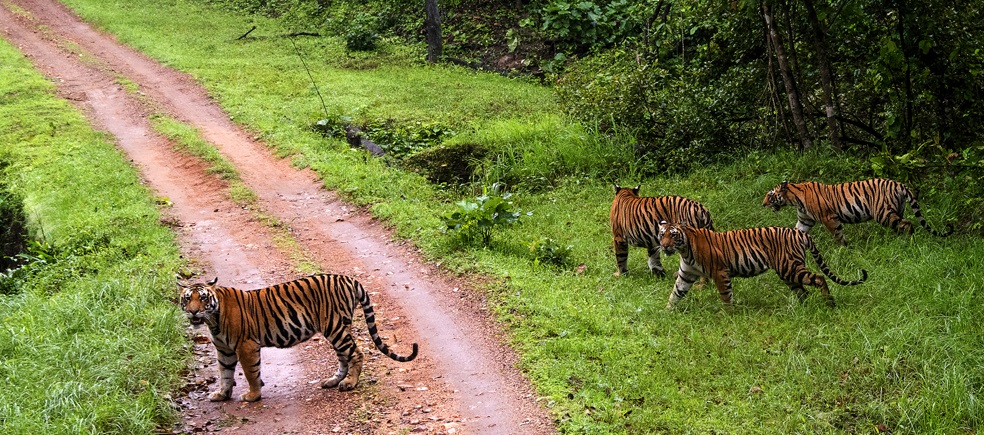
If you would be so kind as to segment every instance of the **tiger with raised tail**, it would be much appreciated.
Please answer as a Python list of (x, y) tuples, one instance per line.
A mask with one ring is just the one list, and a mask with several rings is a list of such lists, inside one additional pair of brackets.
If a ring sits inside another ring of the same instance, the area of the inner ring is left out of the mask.
[(796, 228), (808, 233), (817, 222), (821, 222), (840, 244), (847, 245), (847, 240), (842, 232), (843, 224), (859, 223), (874, 219), (884, 226), (905, 234), (910, 234), (914, 231), (911, 222), (902, 217), (905, 203), (908, 202), (920, 224), (933, 235), (944, 237), (953, 233), (953, 226), (949, 225), (945, 232), (936, 231), (927, 224), (920, 211), (916, 195), (906, 186), (898, 181), (882, 178), (832, 185), (823, 184), (815, 182), (789, 183), (785, 181), (768, 192), (763, 201), (762, 206), (772, 207), (775, 212), (788, 205), (796, 207), (798, 218)]
[(664, 276), (665, 272), (660, 260), (660, 247), (657, 235), (660, 221), (684, 223), (695, 227), (713, 229), (710, 212), (703, 205), (694, 200), (679, 196), (643, 197), (638, 196), (640, 185), (633, 188), (622, 187), (614, 185), (615, 193), (610, 212), (610, 217), (617, 268), (616, 276), (627, 273), (627, 261), (629, 246), (644, 247), (648, 252), (648, 265), (651, 272), (658, 276)]
[(249, 386), (249, 391), (240, 396), (241, 401), (252, 402), (261, 399), (260, 352), (262, 347), (290, 347), (307, 340), (318, 332), (330, 341), (338, 356), (339, 366), (333, 377), (321, 383), (322, 388), (338, 387), (340, 391), (352, 390), (358, 383), (364, 358), (351, 334), (352, 320), (357, 306), (361, 305), (370, 336), (377, 349), (390, 358), (401, 362), (412, 361), (418, 354), (418, 345), (413, 342), (411, 354), (404, 356), (391, 352), (379, 336), (376, 328), (373, 308), (368, 295), (361, 283), (351, 277), (329, 274), (319, 274), (259, 289), (246, 291), (217, 285), (217, 278), (205, 283), (185, 285), (180, 282), (180, 306), (191, 323), (197, 325), (204, 323), (208, 326), (216, 349), (220, 375), (219, 389), (209, 394), (210, 401), (223, 401), (229, 399), (234, 385), (234, 371), (237, 361), (241, 366)]
[(861, 269), (862, 277), (855, 281), (844, 281), (832, 273), (809, 235), (796, 229), (780, 227), (752, 228), (725, 232), (716, 232), (712, 230), (662, 222), (659, 227), (659, 238), (663, 251), (669, 254), (680, 251), (680, 265), (673, 290), (665, 308), (672, 309), (676, 302), (686, 296), (693, 283), (701, 276), (714, 281), (722, 301), (727, 306), (732, 306), (732, 291), (731, 278), (736, 277), (752, 277), (773, 269), (802, 302), (809, 295), (804, 286), (809, 285), (819, 289), (829, 306), (835, 305), (824, 277), (807, 269), (805, 262), (805, 250), (809, 250), (824, 274), (837, 284), (853, 286), (863, 283), (867, 278), (867, 271)]

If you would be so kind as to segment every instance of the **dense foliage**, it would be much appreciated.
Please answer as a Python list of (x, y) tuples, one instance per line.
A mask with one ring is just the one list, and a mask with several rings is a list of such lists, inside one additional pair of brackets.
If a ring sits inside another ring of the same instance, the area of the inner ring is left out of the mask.
[[(641, 155), (650, 157), (657, 167), (693, 166), (723, 153), (787, 144), (803, 150), (818, 143), (836, 150), (848, 149), (874, 156), (872, 171), (893, 176), (913, 168), (944, 166), (951, 171), (981, 171), (984, 145), (978, 136), (984, 117), (984, 53), (979, 48), (984, 40), (981, 5), (975, 2), (850, 2), (770, 0), (764, 2), (692, 0), (629, 0), (595, 1), (541, 0), (524, 4), (520, 2), (454, 1), (442, 4), (450, 51), (465, 58), (497, 44), (526, 58), (523, 65), (553, 70), (566, 60), (566, 68), (558, 76), (558, 92), (570, 114), (605, 131), (615, 128), (631, 131)], [(346, 1), (308, 0), (214, 0), (242, 11), (277, 16), (296, 30), (317, 30), (345, 38), (351, 50), (373, 50), (378, 32), (421, 41), (423, 21), (421, 5), (401, 0)], [(496, 11), (489, 18), (467, 13), (475, 10)]]

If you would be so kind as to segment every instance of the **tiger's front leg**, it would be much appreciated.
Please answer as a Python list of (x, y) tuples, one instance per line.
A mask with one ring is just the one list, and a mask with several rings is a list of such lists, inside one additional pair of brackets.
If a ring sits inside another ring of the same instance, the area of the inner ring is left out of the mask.
[(647, 248), (649, 257), (648, 258), (648, 263), (647, 263), (652, 274), (661, 277), (665, 277), (665, 272), (660, 259), (661, 252), (661, 248)]
[(795, 228), (805, 233), (809, 233), (813, 226), (815, 226), (816, 222), (805, 210), (798, 209), (797, 214), (798, 219)]
[(681, 268), (677, 271), (675, 284), (668, 301), (666, 307), (667, 310), (672, 310), (674, 306), (680, 299), (684, 298), (695, 281), (701, 276), (684, 269), (684, 265), (681, 263)]
[(240, 396), (240, 400), (247, 402), (254, 402), (261, 399), (261, 395), (260, 391), (263, 384), (260, 375), (261, 358), (260, 355), (260, 345), (252, 341), (244, 341), (237, 349), (237, 353), (239, 357), (241, 366), (249, 386), (249, 391)]
[(216, 345), (217, 358), (219, 365), (219, 389), (209, 394), (209, 401), (223, 401), (228, 400), (231, 396), (232, 389), (235, 384), (234, 375), (235, 368), (239, 360), (235, 351), (229, 350)]

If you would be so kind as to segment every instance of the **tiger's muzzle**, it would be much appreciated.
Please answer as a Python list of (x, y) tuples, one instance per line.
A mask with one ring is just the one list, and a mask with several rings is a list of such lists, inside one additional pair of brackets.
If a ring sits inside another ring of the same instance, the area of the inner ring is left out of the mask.
[(206, 313), (202, 311), (191, 312), (186, 312), (186, 316), (191, 324), (196, 326), (204, 323), (206, 319)]

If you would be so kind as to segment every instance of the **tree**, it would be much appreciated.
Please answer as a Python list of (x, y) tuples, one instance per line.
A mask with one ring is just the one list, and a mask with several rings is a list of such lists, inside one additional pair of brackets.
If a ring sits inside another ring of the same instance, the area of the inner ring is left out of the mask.
[(823, 97), (825, 109), (825, 115), (828, 127), (828, 135), (833, 149), (838, 151), (842, 149), (840, 127), (837, 118), (837, 95), (833, 79), (834, 75), (828, 57), (828, 52), (825, 33), (817, 15), (813, 0), (804, 0), (804, 4), (813, 34), (813, 40), (823, 91)]
[(797, 131), (801, 151), (809, 149), (812, 145), (803, 111), (802, 103), (797, 88), (794, 74), (791, 67), (782, 41), (777, 30), (773, 13), (768, 1), (762, 1), (762, 12), (770, 45), (775, 53), (784, 86), (795, 126)]
[(426, 16), (425, 20), (426, 34), (426, 40), (428, 48), (427, 60), (432, 63), (438, 62), (442, 54), (443, 44), (441, 26), (440, 14), (437, 0), (425, 0), (425, 10)]

